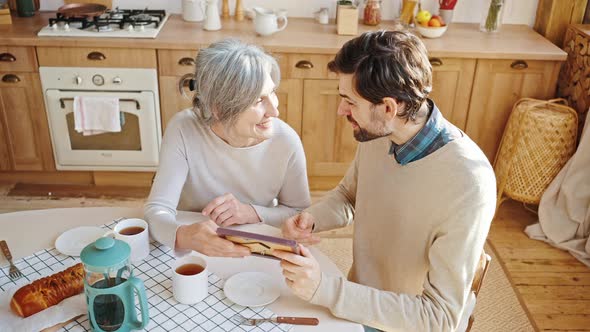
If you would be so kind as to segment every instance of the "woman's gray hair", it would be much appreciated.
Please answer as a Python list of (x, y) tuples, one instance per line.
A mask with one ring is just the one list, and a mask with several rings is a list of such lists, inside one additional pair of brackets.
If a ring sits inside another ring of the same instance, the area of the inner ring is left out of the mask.
[(215, 43), (208, 47), (200, 50), (195, 60), (194, 87), (195, 92), (193, 98), (193, 110), (200, 119), (208, 125), (219, 122), (232, 125), (239, 114), (253, 105), (260, 97), (264, 83), (266, 72), (270, 75), (276, 87), (280, 83), (280, 71), (277, 61), (270, 55), (264, 52), (260, 47), (242, 42), (236, 39), (226, 39)]

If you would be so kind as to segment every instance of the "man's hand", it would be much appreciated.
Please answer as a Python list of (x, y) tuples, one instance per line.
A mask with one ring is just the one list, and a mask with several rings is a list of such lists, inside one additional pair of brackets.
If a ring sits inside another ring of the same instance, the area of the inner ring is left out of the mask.
[(213, 221), (209, 220), (203, 222), (180, 226), (177, 231), (176, 238), (176, 249), (187, 249), (197, 251), (208, 256), (241, 257), (250, 255), (250, 251), (247, 247), (235, 244), (228, 240), (219, 237), (216, 233), (217, 226)]
[(301, 256), (299, 255), (283, 251), (273, 250), (273, 255), (274, 255), (282, 260), (280, 264), (283, 269), (283, 273), (286, 283), (291, 289), (295, 295), (306, 301), (310, 301), (319, 286), (321, 279), (321, 272), (318, 261), (313, 257), (308, 248), (300, 245)]
[(217, 197), (209, 202), (206, 207), (202, 210), (202, 214), (209, 217), (212, 220), (218, 225), (223, 227), (235, 224), (247, 224), (260, 222), (259, 216), (251, 205), (242, 203), (233, 196), (234, 195), (230, 193)]
[(282, 231), (283, 237), (290, 239), (295, 240), (300, 243), (308, 245), (316, 244), (320, 242), (319, 236), (312, 234), (313, 224), (314, 226), (315, 221), (312, 215), (306, 212), (303, 212), (299, 214), (290, 218), (285, 221), (282, 227)]

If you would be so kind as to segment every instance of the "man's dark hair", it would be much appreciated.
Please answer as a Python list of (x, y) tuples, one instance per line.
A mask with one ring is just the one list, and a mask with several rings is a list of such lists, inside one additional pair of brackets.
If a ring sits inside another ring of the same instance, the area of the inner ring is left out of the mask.
[(336, 73), (353, 74), (353, 87), (359, 95), (375, 105), (382, 104), (385, 97), (392, 97), (405, 105), (398, 114), (401, 118), (415, 120), (418, 112), (431, 90), (432, 82), (432, 67), (429, 61), (425, 46), (417, 36), (407, 31), (386, 31), (382, 30), (367, 32), (347, 42), (328, 65), (329, 70)]

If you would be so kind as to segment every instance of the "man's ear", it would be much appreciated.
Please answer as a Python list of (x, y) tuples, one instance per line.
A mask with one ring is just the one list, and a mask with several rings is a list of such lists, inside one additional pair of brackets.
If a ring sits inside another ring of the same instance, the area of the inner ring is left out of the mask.
[(385, 107), (385, 116), (389, 118), (395, 118), (400, 109), (400, 106), (395, 98), (388, 97), (384, 97), (386, 98), (383, 98), (383, 103)]

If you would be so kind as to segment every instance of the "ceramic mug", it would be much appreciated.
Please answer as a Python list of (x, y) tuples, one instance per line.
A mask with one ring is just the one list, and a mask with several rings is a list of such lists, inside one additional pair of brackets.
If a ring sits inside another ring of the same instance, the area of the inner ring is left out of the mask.
[(185, 304), (194, 304), (199, 302), (206, 298), (208, 294), (208, 275), (207, 264), (204, 258), (197, 256), (185, 256), (174, 261), (172, 272), (172, 290), (174, 298), (180, 303)]
[(130, 218), (128, 219), (124, 219), (118, 222), (116, 226), (110, 231), (105, 234), (105, 236), (113, 236), (117, 239), (126, 242), (131, 247), (130, 262), (132, 263), (136, 263), (146, 258), (150, 252), (150, 243), (149, 238), (148, 223), (144, 220), (136, 218)]

